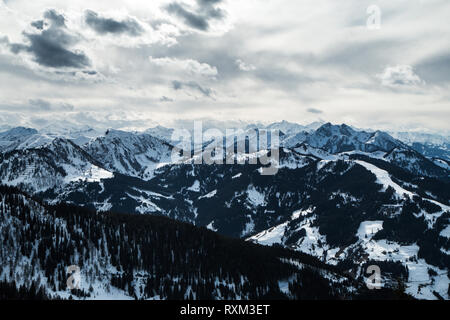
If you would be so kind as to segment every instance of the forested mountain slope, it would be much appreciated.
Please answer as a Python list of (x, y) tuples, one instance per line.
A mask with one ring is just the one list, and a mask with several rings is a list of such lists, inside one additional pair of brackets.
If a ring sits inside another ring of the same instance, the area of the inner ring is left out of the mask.
[[(2, 242), (0, 253), (0, 287), (14, 299), (21, 295), (31, 297), (98, 299), (104, 298), (135, 299), (352, 299), (368, 293), (362, 283), (356, 282), (335, 267), (329, 266), (308, 255), (294, 252), (278, 247), (265, 247), (235, 239), (227, 238), (205, 229), (159, 217), (108, 213), (97, 213), (78, 207), (66, 205), (46, 206), (13, 188), (0, 186), (0, 235)], [(67, 289), (67, 281), (70, 275), (66, 273), (68, 267), (75, 265), (80, 268), (80, 289)], [(371, 296), (393, 295), (402, 298), (391, 291), (369, 292)], [(15, 285), (18, 289), (13, 295)]]

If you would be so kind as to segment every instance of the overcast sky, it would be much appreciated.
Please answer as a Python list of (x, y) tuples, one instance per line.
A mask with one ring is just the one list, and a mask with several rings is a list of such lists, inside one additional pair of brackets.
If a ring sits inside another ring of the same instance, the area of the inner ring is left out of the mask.
[[(45, 0), (0, 0), (0, 125), (25, 125), (40, 127), (51, 121), (64, 120), (82, 124), (137, 128), (149, 127), (157, 123), (169, 125), (175, 120), (204, 119), (258, 121), (273, 121), (286, 120), (304, 123), (321, 120), (373, 128), (402, 130), (423, 129), (448, 132), (450, 117), (450, 0), (345, 0), (167, 0), (163, 1), (121, 0), (73, 0), (67, 1)], [(377, 10), (381, 14), (377, 28)]]

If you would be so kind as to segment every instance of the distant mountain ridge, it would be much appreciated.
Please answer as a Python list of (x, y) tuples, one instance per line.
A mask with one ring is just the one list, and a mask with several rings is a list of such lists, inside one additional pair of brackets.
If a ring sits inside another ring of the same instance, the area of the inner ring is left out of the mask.
[[(129, 132), (111, 129), (104, 134), (100, 134), (92, 128), (85, 128), (79, 131), (70, 129), (65, 132), (70, 138), (53, 134), (52, 136), (40, 133), (33, 129), (20, 127), (11, 129), (0, 134), (0, 145), (8, 156), (3, 158), (4, 163), (14, 152), (27, 151), (23, 154), (31, 154), (41, 150), (52, 149), (55, 153), (55, 148), (69, 142), (79, 146), (80, 150), (89, 156), (82, 158), (95, 160), (79, 160), (87, 162), (83, 166), (87, 168), (92, 165), (106, 169), (112, 174), (116, 173), (148, 180), (152, 179), (156, 170), (162, 166), (176, 164), (173, 159), (174, 147), (168, 137), (174, 130), (159, 126), (142, 133), (138, 132)], [(378, 159), (383, 159), (415, 174), (444, 179), (449, 179), (448, 165), (445, 158), (429, 157), (382, 131), (369, 132), (356, 130), (346, 125), (333, 125), (329, 123), (323, 124), (317, 130), (303, 131), (308, 126), (302, 126), (284, 121), (268, 125), (267, 129), (285, 130), (280, 132), (281, 146), (286, 148), (295, 150), (301, 154), (315, 156), (322, 159), (341, 159), (353, 153), (360, 153)], [(3, 173), (0, 173), (3, 182), (14, 184), (23, 167), (2, 163)], [(237, 139), (243, 139), (253, 128), (243, 132), (243, 136)], [(91, 134), (90, 138), (79, 136), (87, 133)], [(68, 161), (68, 157), (61, 157), (62, 162)], [(64, 163), (64, 166), (73, 166), (73, 163)], [(85, 138), (87, 142), (79, 145)], [(45, 168), (46, 159), (42, 161)], [(26, 170), (30, 171), (29, 166)]]

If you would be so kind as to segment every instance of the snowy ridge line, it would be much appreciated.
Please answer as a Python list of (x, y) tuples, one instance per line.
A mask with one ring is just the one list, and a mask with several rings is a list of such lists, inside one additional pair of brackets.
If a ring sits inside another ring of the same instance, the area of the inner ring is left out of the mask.
[(414, 193), (403, 188), (394, 182), (390, 177), (388, 172), (377, 167), (376, 166), (361, 160), (349, 160), (355, 162), (364, 167), (369, 171), (373, 173), (377, 178), (378, 182), (383, 185), (383, 191), (385, 191), (389, 186), (393, 188), (399, 196), (404, 197), (405, 194), (411, 197), (416, 196), (431, 202), (441, 207), (442, 211), (450, 211), (450, 207), (435, 200), (427, 198), (422, 197)]

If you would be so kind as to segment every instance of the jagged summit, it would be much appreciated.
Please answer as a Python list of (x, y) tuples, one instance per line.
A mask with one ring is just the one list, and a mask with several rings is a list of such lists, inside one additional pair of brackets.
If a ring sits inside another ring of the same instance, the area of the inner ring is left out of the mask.
[(146, 179), (151, 179), (153, 170), (161, 163), (170, 162), (171, 155), (173, 147), (165, 141), (146, 133), (127, 132), (113, 129), (108, 129), (104, 135), (96, 138), (83, 147), (94, 159), (103, 163), (110, 170), (121, 173)]

